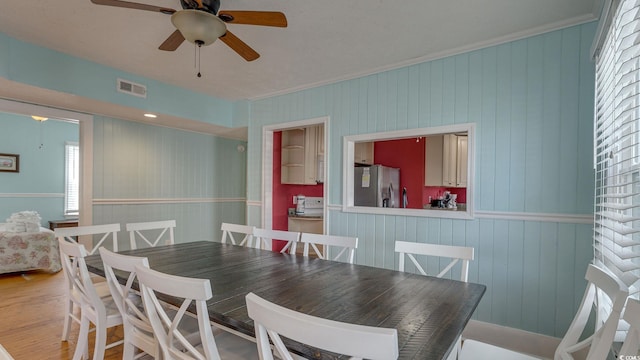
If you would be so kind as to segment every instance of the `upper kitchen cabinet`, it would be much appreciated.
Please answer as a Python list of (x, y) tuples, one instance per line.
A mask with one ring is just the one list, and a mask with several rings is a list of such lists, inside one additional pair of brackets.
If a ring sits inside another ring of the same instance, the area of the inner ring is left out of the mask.
[(323, 175), (324, 163), (324, 132), (322, 126), (313, 126), (309, 127), (286, 130), (282, 131), (282, 151), (281, 184), (291, 184), (314, 185), (324, 181)]
[(443, 145), (444, 135), (434, 135), (425, 137), (425, 164), (424, 168), (425, 172), (425, 186), (442, 186), (443, 180)]
[(455, 134), (444, 134), (442, 135), (428, 136), (425, 140), (425, 186), (463, 187), (467, 187), (468, 139), (467, 135)]
[(354, 145), (354, 161), (356, 164), (373, 165), (374, 163), (374, 142), (356, 142)]

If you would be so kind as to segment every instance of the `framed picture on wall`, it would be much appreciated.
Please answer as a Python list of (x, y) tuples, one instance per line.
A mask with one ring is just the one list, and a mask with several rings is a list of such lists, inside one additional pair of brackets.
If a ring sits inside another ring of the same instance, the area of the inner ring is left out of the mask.
[(19, 155), (15, 154), (6, 154), (0, 153), (0, 172), (19, 172)]

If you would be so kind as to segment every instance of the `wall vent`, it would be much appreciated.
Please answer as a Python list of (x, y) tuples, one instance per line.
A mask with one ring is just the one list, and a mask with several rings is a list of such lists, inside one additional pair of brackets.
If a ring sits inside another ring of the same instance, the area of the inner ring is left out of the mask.
[(121, 79), (117, 79), (117, 91), (140, 97), (146, 98), (147, 90), (146, 86), (144, 85)]

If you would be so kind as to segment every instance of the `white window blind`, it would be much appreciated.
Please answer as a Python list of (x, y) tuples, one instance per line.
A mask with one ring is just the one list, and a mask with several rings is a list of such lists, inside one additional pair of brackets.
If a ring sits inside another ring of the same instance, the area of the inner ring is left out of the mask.
[(65, 145), (65, 196), (64, 211), (65, 215), (79, 215), (79, 163), (80, 159), (79, 154), (79, 147), (78, 143), (68, 142)]
[(596, 85), (595, 114), (596, 118), (594, 138), (595, 144), (595, 172), (594, 251), (595, 263), (605, 267), (615, 274), (628, 286), (632, 296), (638, 298), (638, 280), (640, 276), (640, 111), (640, 0), (621, 0), (614, 12), (601, 49), (596, 59)]

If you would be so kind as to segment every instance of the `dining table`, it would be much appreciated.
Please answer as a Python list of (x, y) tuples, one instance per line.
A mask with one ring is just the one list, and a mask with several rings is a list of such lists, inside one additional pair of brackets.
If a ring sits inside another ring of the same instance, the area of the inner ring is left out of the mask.
[[(169, 274), (210, 280), (213, 296), (207, 303), (210, 321), (235, 333), (255, 339), (254, 325), (247, 313), (245, 297), (250, 291), (271, 302), (308, 315), (348, 323), (397, 329), (399, 359), (448, 359), (456, 350), (456, 344), (486, 290), (485, 285), (368, 266), (321, 259), (208, 241), (199, 241), (122, 251), (118, 253), (148, 258), (150, 268)], [(287, 339), (285, 343), (291, 352), (310, 359), (341, 359), (339, 355), (324, 351)], [(98, 254), (85, 258), (89, 272), (104, 276), (104, 267)], [(165, 296), (160, 299), (178, 307), (181, 300)], [(127, 281), (125, 274), (117, 274), (121, 282)]]

